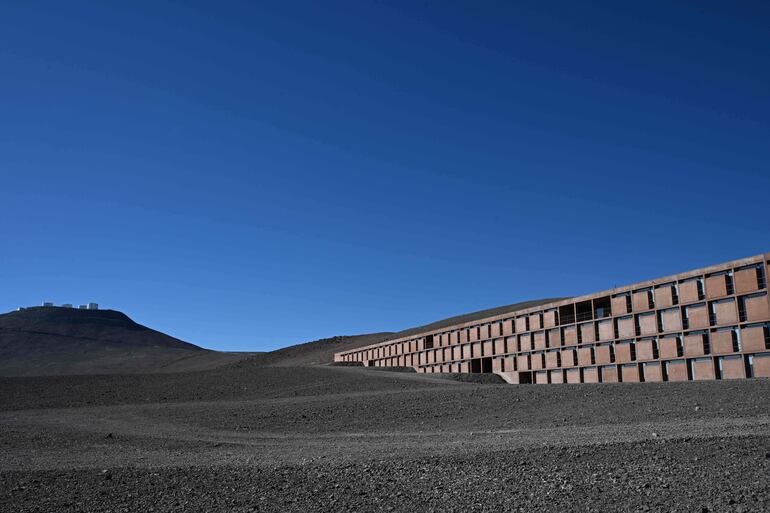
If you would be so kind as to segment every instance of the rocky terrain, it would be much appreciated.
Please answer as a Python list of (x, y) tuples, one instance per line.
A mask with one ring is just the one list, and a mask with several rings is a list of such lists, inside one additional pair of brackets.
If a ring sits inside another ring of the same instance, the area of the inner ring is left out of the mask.
[(770, 380), (650, 384), (520, 386), (467, 383), (412, 373), (376, 371), (358, 367), (264, 367), (257, 358), (203, 372), (126, 376), (67, 376), (0, 379), (0, 511), (567, 511), (766, 511), (770, 505)]
[[(248, 355), (201, 370), (131, 374), (23, 376), (0, 377), (0, 511), (102, 511), (106, 512), (171, 511), (770, 511), (770, 380), (584, 385), (507, 385), (490, 375), (432, 375), (326, 364), (335, 351), (370, 344), (394, 335), (382, 333), (353, 337), (333, 337), (268, 353)], [(120, 330), (140, 330), (119, 317), (114, 320)], [(180, 347), (169, 337), (173, 349), (204, 351)], [(107, 339), (112, 328), (93, 338)]]

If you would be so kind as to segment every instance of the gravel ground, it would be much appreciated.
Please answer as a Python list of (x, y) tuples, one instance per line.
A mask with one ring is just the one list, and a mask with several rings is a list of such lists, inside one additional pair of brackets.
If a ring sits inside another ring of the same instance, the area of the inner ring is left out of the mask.
[(353, 367), (273, 368), (239, 364), (201, 373), (142, 376), (84, 376), (0, 379), (0, 511), (615, 511), (769, 511), (770, 505), (770, 380), (650, 384), (519, 386), (461, 382), (412, 373), (375, 372)]
[(313, 462), (303, 465), (193, 466), (150, 469), (124, 468), (22, 472), (4, 472), (0, 477), (3, 489), (0, 505), (16, 511), (414, 511), (766, 511), (770, 510), (767, 482), (770, 462), (760, 447), (768, 447), (769, 437), (746, 437), (737, 439), (719, 438), (694, 443), (688, 440), (612, 444), (587, 447), (545, 447), (537, 449), (484, 452), (453, 456), (367, 461), (338, 465)]

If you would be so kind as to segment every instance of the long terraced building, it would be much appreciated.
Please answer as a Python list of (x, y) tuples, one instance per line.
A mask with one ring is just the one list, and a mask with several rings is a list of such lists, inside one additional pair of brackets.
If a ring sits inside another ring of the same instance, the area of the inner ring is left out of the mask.
[(649, 382), (770, 377), (770, 303), (767, 286), (770, 257), (768, 253), (594, 294), (532, 306), (483, 319), (443, 327), (336, 354), (335, 362), (360, 362), (365, 366), (388, 367), (413, 367), (420, 373), (497, 373), (510, 383), (570, 383)]

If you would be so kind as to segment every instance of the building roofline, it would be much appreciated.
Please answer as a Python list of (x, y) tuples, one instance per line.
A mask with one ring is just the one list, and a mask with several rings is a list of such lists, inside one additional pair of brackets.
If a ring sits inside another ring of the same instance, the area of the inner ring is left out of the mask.
[(640, 288), (645, 288), (670, 282), (685, 279), (693, 276), (722, 270), (726, 267), (739, 267), (767, 261), (770, 257), (770, 253), (764, 253), (756, 255), (729, 261), (659, 278), (639, 282), (594, 293), (564, 299), (518, 310), (512, 310), (502, 314), (451, 325), (406, 336), (392, 339), (350, 350), (335, 353), (335, 355), (343, 355), (401, 342), (439, 333), (461, 329), (482, 324), (500, 321), (509, 318), (552, 309), (569, 304), (576, 303), (604, 296), (610, 296)]

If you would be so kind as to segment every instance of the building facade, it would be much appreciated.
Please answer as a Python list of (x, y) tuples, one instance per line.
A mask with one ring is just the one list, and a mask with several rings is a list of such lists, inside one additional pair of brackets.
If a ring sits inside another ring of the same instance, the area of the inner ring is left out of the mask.
[(501, 375), (508, 383), (564, 383), (649, 382), (770, 377), (770, 300), (767, 287), (770, 258), (769, 253), (594, 294), (558, 301), (471, 322), (446, 327), (335, 354), (335, 362), (359, 362), (368, 367), (408, 366), (425, 373), (468, 373), (491, 372)]

